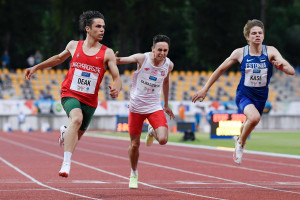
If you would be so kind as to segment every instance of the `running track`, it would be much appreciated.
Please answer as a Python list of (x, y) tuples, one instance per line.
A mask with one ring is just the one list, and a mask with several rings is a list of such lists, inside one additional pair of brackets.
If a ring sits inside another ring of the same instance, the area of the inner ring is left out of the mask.
[(55, 200), (80, 199), (101, 199), (105, 200), (118, 199), (130, 200), (175, 199), (223, 199), (238, 200), (245, 199), (249, 200), (300, 199), (300, 157), (290, 158), (245, 153), (242, 165), (235, 165), (232, 160), (232, 151), (224, 150), (178, 146), (171, 144), (164, 146), (156, 144), (147, 148), (142, 141), (140, 148), (139, 175), (139, 189), (128, 189), (128, 182), (130, 170), (127, 152), (129, 144), (128, 139), (115, 139), (104, 137), (98, 137), (84, 136), (78, 145), (72, 159), (72, 166), (69, 179), (57, 176), (62, 162), (63, 149), (57, 145), (58, 132), (46, 133), (34, 132), (28, 133), (14, 132), (6, 133), (0, 132), (0, 199), (31, 199)]

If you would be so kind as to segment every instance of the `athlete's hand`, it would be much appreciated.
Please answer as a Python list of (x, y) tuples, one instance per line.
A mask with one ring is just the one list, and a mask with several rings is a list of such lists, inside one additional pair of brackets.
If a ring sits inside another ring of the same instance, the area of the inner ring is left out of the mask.
[(117, 50), (115, 54), (116, 59), (116, 63), (117, 65), (120, 64), (120, 59), (121, 58), (117, 57), (119, 53)]
[(175, 116), (172, 111), (167, 105), (165, 108), (164, 106), (164, 110), (170, 117), (170, 119), (175, 119)]
[(113, 88), (111, 87), (113, 86), (109, 86), (110, 92), (110, 96), (113, 98), (117, 98), (119, 93), (119, 91), (117, 89)]
[(196, 103), (196, 102), (199, 98), (200, 103), (201, 102), (205, 99), (206, 95), (206, 91), (205, 91), (202, 89), (199, 91), (195, 93), (197, 94), (193, 95), (192, 100), (192, 102)]
[(30, 80), (32, 75), (34, 74), (35, 70), (35, 68), (33, 67), (29, 68), (28, 67), (25, 71), (25, 79)]
[(275, 68), (282, 71), (283, 70), (283, 66), (284, 66), (282, 62), (274, 60), (271, 61), (271, 62)]

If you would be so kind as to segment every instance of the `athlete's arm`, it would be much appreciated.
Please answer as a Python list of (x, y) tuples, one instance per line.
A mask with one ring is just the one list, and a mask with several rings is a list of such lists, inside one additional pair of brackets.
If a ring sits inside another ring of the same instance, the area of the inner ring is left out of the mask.
[(122, 81), (121, 81), (118, 68), (116, 64), (116, 58), (113, 51), (111, 51), (113, 50), (108, 48), (105, 53), (105, 62), (107, 66), (108, 67), (114, 83), (113, 86), (109, 86), (110, 90), (110, 96), (113, 98), (117, 98), (120, 91), (122, 87)]
[(171, 71), (172, 71), (174, 66), (173, 62), (170, 62), (170, 64), (167, 76), (166, 77), (163, 82), (163, 87), (164, 103), (164, 110), (170, 117), (170, 119), (175, 119), (175, 116), (172, 111), (168, 105), (168, 101), (169, 87), (169, 75)]
[(280, 53), (276, 48), (272, 46), (268, 46), (268, 52), (270, 57), (269, 59), (273, 65), (276, 69), (280, 70), (289, 75), (294, 75), (295, 73), (295, 71), (293, 67), (282, 57)]
[[(47, 68), (56, 66), (62, 63), (66, 60), (71, 56), (71, 51), (74, 49), (75, 41), (70, 41), (67, 45), (64, 51), (63, 51), (59, 54), (55, 55), (44, 61), (30, 68), (27, 68), (25, 71), (25, 79), (31, 80), (30, 79), (31, 77), (37, 70)], [(76, 46), (75, 47), (76, 49)]]
[(192, 102), (196, 103), (195, 102), (199, 99), (201, 101), (203, 101), (206, 96), (206, 94), (209, 89), (215, 82), (228, 68), (234, 64), (239, 61), (241, 62), (243, 54), (243, 48), (239, 48), (239, 49), (234, 50), (230, 56), (215, 70), (203, 88), (196, 93), (192, 98)]
[(145, 55), (141, 53), (130, 55), (132, 56), (124, 57), (117, 57), (117, 56), (119, 52), (117, 51), (115, 54), (116, 58), (116, 62), (118, 66), (120, 64), (124, 64), (137, 63), (140, 67), (143, 63), (145, 58)]

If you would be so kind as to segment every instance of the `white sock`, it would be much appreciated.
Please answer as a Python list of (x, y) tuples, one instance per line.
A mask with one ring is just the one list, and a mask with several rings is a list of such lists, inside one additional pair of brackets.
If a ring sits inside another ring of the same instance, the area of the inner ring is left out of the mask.
[(154, 130), (152, 126), (149, 133), (149, 135), (154, 136)]
[(71, 163), (71, 159), (72, 153), (70, 152), (64, 152), (64, 162)]
[(136, 168), (135, 172), (132, 168), (131, 171), (131, 175), (133, 175), (137, 176), (138, 174), (138, 170)]

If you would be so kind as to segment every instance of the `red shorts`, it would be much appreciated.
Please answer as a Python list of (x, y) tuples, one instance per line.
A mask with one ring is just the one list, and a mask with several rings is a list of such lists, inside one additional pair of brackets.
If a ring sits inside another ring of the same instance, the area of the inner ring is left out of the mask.
[(133, 135), (137, 135), (141, 134), (143, 125), (145, 119), (148, 119), (149, 123), (150, 123), (154, 130), (159, 127), (164, 127), (168, 128), (167, 121), (163, 110), (160, 110), (153, 113), (145, 114), (134, 113), (130, 111), (129, 112), (129, 134)]

